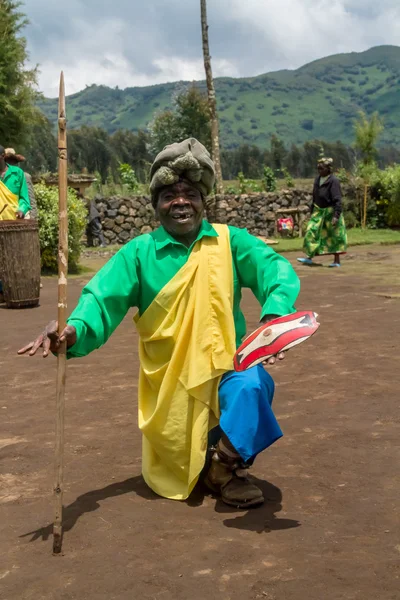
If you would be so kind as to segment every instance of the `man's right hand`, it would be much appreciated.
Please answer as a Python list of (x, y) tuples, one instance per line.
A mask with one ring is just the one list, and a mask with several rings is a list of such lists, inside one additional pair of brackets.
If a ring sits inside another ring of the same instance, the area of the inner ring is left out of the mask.
[(43, 349), (43, 358), (47, 357), (50, 351), (56, 353), (58, 353), (61, 343), (66, 340), (68, 348), (72, 346), (77, 342), (76, 330), (74, 326), (68, 325), (65, 327), (60, 336), (58, 334), (58, 322), (54, 320), (49, 323), (35, 341), (31, 342), (17, 352), (20, 355), (27, 353), (31, 356), (35, 355), (38, 349), (42, 347)]

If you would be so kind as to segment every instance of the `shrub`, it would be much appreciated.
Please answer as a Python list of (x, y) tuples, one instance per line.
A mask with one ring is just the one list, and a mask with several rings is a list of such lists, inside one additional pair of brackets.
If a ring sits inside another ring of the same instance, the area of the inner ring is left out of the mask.
[(378, 193), (378, 197), (377, 204), (384, 207), (386, 215), (386, 223), (390, 226), (400, 226), (400, 165), (395, 165), (385, 169), (384, 171), (379, 171), (379, 180), (375, 182), (375, 189)]
[(294, 185), (294, 180), (292, 176), (286, 167), (285, 167), (281, 169), (282, 176), (284, 177), (286, 186), (289, 188), (294, 188), (295, 184)]
[(275, 174), (272, 168), (265, 165), (264, 170), (264, 182), (265, 190), (268, 192), (272, 192), (276, 191), (277, 187), (277, 184)]
[(348, 184), (349, 182), (349, 175), (346, 170), (345, 168), (339, 168), (336, 174), (337, 177), (342, 184)]
[(257, 181), (249, 179), (246, 179), (243, 173), (244, 172), (239, 172), (238, 175), (239, 193), (242, 194), (246, 194), (248, 191), (253, 192), (260, 192), (262, 191), (261, 187), (257, 182)]
[(129, 192), (136, 193), (139, 189), (140, 186), (136, 176), (135, 172), (132, 167), (128, 164), (124, 163), (120, 163), (119, 168), (119, 172), (122, 183), (127, 186)]
[[(58, 268), (57, 255), (58, 257), (58, 189), (55, 187), (49, 187), (44, 184), (38, 184), (34, 186), (38, 210), (39, 232), (41, 259), (41, 265), (44, 270), (56, 273)], [(68, 242), (69, 248), (68, 265), (71, 272), (77, 272), (81, 249), (81, 238), (86, 226), (87, 218), (87, 209), (83, 201), (77, 197), (76, 191), (68, 188)]]

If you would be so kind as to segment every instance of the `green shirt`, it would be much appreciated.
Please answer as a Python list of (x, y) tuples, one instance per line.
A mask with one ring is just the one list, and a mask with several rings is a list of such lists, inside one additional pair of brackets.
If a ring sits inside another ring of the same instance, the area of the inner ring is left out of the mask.
[[(176, 274), (187, 261), (195, 243), (203, 237), (218, 237), (217, 231), (207, 221), (203, 221), (200, 231), (194, 243), (188, 248), (169, 235), (162, 226), (151, 233), (139, 236), (128, 243), (96, 274), (83, 290), (78, 305), (67, 321), (77, 329), (77, 343), (67, 351), (69, 357), (84, 356), (104, 344), (125, 316), (130, 307), (138, 307), (139, 315), (143, 313), (160, 291)], [(257, 238), (249, 234), (246, 230), (229, 226), (234, 282), (234, 301), (233, 312), (236, 334), (236, 342), (238, 346), (246, 332), (246, 324), (240, 305), (242, 288), (250, 288), (262, 306), (261, 318), (266, 315), (285, 315), (295, 311), (294, 304), (299, 292), (299, 280), (289, 262)]]
[(30, 210), (31, 206), (29, 198), (28, 188), (24, 172), (18, 167), (10, 165), (7, 165), (7, 170), (1, 178), (1, 180), (10, 191), (18, 197), (18, 210), (22, 211), (24, 215)]

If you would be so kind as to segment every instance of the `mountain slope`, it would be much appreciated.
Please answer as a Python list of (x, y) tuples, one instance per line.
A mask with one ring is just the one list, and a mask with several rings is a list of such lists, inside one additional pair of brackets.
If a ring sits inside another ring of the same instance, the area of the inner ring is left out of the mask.
[[(340, 54), (317, 60), (293, 71), (285, 70), (249, 78), (219, 78), (215, 80), (221, 129), (221, 140), (224, 147), (230, 147), (246, 142), (264, 146), (268, 144), (271, 134), (275, 133), (287, 143), (298, 143), (317, 138), (333, 141), (340, 140), (349, 143), (353, 140), (352, 122), (360, 109), (370, 113), (376, 110), (384, 117), (385, 129), (381, 142), (395, 144), (400, 142), (400, 46), (380, 46), (361, 53)], [(120, 128), (135, 130), (147, 127), (156, 112), (172, 106), (174, 94), (191, 82), (176, 82), (140, 88), (115, 89), (93, 85), (67, 98), (69, 126), (73, 128), (83, 125), (97, 125), (111, 133)], [(38, 105), (53, 123), (57, 118), (57, 101), (53, 99), (43, 99)], [(196, 82), (197, 87), (205, 90), (205, 82)]]

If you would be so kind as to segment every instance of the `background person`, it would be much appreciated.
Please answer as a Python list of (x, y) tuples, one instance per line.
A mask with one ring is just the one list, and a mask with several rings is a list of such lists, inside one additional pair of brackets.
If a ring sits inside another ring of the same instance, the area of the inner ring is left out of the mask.
[(313, 193), (312, 213), (304, 239), (303, 250), (307, 257), (296, 259), (303, 264), (308, 265), (318, 264), (311, 260), (317, 255), (334, 254), (334, 260), (330, 267), (340, 267), (340, 254), (346, 252), (347, 246), (347, 234), (342, 209), (342, 196), (340, 183), (338, 179), (332, 172), (333, 158), (321, 158), (318, 162), (318, 175), (314, 182)]
[(31, 208), (27, 184), (24, 173), (19, 167), (7, 164), (5, 160), (6, 155), (4, 147), (0, 145), (0, 220), (8, 220), (23, 219)]
[[(32, 179), (31, 175), (24, 171), (24, 175), (27, 183), (28, 191), (29, 198), (31, 207), (25, 218), (26, 218), (28, 214), (30, 218), (34, 219), (38, 219), (37, 207)], [(17, 166), (22, 162), (25, 161), (25, 157), (21, 154), (17, 154), (13, 148), (5, 148), (5, 161), (8, 165)]]

